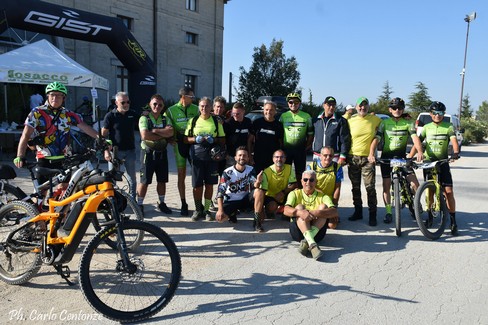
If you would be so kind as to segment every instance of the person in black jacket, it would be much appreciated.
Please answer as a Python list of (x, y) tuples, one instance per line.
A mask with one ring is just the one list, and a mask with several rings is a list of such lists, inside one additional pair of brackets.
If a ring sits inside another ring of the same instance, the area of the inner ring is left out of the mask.
[(323, 105), (324, 111), (314, 122), (314, 139), (312, 145), (312, 149), (314, 153), (314, 159), (320, 159), (320, 151), (323, 147), (328, 146), (332, 147), (335, 153), (334, 160), (341, 165), (345, 165), (347, 156), (351, 146), (351, 136), (347, 120), (335, 112), (337, 102), (335, 98), (331, 96), (327, 96), (324, 101)]

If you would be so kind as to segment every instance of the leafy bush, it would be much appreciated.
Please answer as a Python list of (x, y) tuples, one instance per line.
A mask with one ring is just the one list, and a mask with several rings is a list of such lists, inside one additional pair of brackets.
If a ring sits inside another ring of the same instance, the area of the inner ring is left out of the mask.
[(475, 120), (471, 118), (461, 118), (461, 127), (465, 129), (464, 136), (463, 145), (467, 145), (471, 143), (481, 143), (485, 141), (485, 139), (488, 135), (487, 129), (488, 125), (480, 121)]

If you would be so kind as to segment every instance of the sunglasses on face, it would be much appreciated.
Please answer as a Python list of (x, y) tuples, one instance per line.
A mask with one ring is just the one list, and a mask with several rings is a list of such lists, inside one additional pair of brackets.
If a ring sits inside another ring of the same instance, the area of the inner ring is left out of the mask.
[(193, 99), (196, 97), (192, 95), (184, 95), (184, 97), (188, 98)]
[(130, 101), (121, 101), (120, 103), (123, 105), (128, 104), (130, 104)]
[(163, 107), (163, 104), (159, 103), (152, 103), (152, 107), (153, 106)]
[(399, 110), (403, 110), (403, 108), (397, 107), (390, 107), (391, 109), (395, 111)]
[(432, 111), (432, 114), (435, 115), (444, 116), (445, 113), (442, 111)]
[(303, 178), (302, 180), (305, 182), (313, 182), (316, 180), (313, 178)]
[(301, 102), (295, 101), (288, 101), (288, 104), (293, 105), (297, 105)]

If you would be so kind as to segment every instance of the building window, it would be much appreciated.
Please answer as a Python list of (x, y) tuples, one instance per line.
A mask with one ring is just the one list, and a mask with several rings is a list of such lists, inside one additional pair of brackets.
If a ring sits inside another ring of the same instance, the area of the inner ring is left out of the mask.
[(188, 32), (186, 32), (186, 43), (189, 44), (197, 45), (197, 43), (198, 35), (194, 33)]
[(118, 66), (117, 69), (117, 77), (116, 75), (117, 81), (117, 91), (123, 91), (127, 92), (128, 90), (128, 83), (129, 77), (127, 69), (124, 69), (126, 68), (122, 66)]
[(121, 19), (124, 25), (131, 31), (133, 31), (133, 18), (128, 17), (119, 15), (117, 15), (117, 18)]
[(185, 75), (185, 79), (184, 84), (185, 87), (191, 87), (189, 88), (193, 89), (194, 93), (196, 93), (196, 81), (197, 77), (194, 75)]
[(197, 0), (186, 0), (186, 9), (192, 11), (196, 11), (197, 9)]

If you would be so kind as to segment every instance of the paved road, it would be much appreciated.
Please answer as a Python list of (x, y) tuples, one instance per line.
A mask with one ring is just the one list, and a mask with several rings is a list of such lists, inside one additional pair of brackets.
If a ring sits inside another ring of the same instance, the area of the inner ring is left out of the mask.
[[(349, 181), (345, 179), (340, 204), (341, 222), (337, 230), (330, 231), (321, 245), (326, 255), (319, 261), (303, 257), (296, 251), (297, 243), (290, 242), (286, 220), (274, 220), (265, 223), (266, 232), (258, 235), (251, 230), (251, 217), (244, 214), (235, 226), (210, 222), (191, 222), (188, 217), (180, 217), (177, 213), (180, 204), (176, 188), (176, 175), (171, 173), (167, 202), (176, 212), (170, 216), (161, 216), (151, 208), (146, 208), (148, 220), (164, 228), (175, 240), (182, 256), (183, 274), (176, 296), (167, 307), (149, 322), (168, 324), (325, 324), (488, 324), (488, 271), (487, 190), (486, 184), (488, 145), (477, 145), (463, 148), (463, 158), (452, 165), (461, 236), (454, 238), (447, 234), (434, 242), (426, 240), (412, 221), (405, 217), (403, 237), (396, 238), (392, 226), (381, 223), (375, 228), (367, 226), (367, 221), (349, 222), (346, 217), (353, 212)], [(17, 287), (0, 284), (0, 323), (20, 323), (19, 317), (32, 324), (35, 317), (45, 317), (49, 324), (112, 323), (106, 320), (86, 322), (60, 321), (61, 317), (93, 314), (92, 310), (84, 300), (78, 286), (69, 287), (54, 273), (52, 267), (43, 267), (40, 274), (27, 285)], [(77, 260), (69, 264), (76, 280)], [(154, 206), (158, 198), (153, 194), (146, 201)], [(192, 198), (190, 188), (188, 183), (188, 199)], [(55, 301), (47, 301), (47, 292)], [(27, 187), (29, 182), (18, 182)]]

